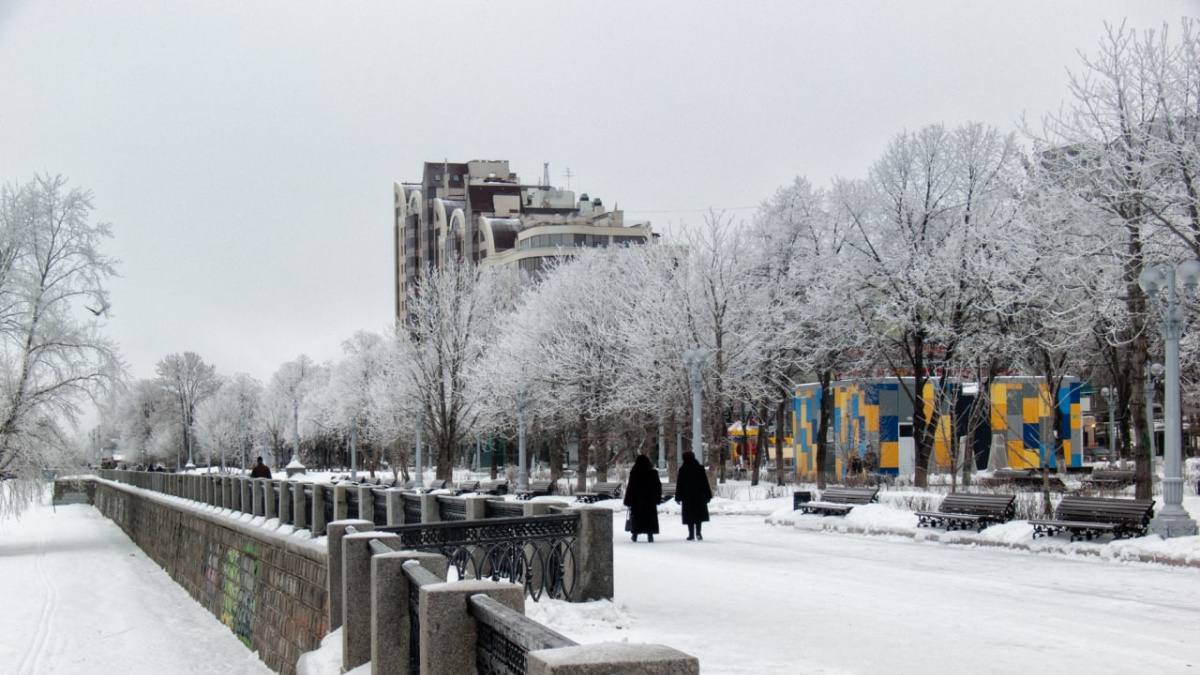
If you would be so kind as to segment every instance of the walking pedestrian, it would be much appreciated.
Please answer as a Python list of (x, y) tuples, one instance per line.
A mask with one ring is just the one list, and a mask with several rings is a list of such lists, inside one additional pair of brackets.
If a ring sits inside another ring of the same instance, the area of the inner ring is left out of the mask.
[(652, 543), (659, 530), (657, 507), (661, 500), (662, 488), (658, 473), (647, 456), (639, 454), (630, 471), (623, 501), (629, 510), (628, 521), (628, 528), (632, 536), (632, 541), (636, 542), (639, 534), (646, 533), (648, 542)]
[(272, 478), (272, 474), (270, 468), (263, 463), (263, 458), (260, 456), (256, 458), (256, 463), (252, 468), (250, 475), (251, 478)]
[(702, 523), (709, 520), (708, 503), (711, 499), (712, 495), (707, 476), (703, 468), (697, 460), (693, 452), (689, 451), (682, 454), (683, 462), (677, 471), (675, 501), (682, 504), (682, 521), (688, 528), (688, 540), (703, 540), (702, 531)]

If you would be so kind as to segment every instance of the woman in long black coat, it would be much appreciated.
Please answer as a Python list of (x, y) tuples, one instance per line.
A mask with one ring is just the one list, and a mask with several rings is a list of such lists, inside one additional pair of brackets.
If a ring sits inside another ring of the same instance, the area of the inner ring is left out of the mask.
[(629, 529), (632, 535), (632, 540), (636, 542), (639, 534), (647, 533), (649, 542), (654, 542), (654, 536), (659, 530), (657, 507), (661, 500), (662, 488), (658, 473), (647, 456), (638, 455), (630, 472), (623, 502), (629, 509)]
[(712, 494), (706, 473), (691, 451), (683, 453), (683, 462), (677, 471), (675, 501), (682, 504), (682, 521), (688, 528), (688, 540), (703, 540), (702, 531), (702, 523), (709, 520), (708, 503), (711, 499)]

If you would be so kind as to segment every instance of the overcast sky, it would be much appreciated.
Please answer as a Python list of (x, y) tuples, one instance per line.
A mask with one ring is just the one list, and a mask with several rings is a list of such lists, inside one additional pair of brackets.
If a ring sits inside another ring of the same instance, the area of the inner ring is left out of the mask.
[(116, 228), (110, 251), (123, 262), (113, 288), (112, 330), (135, 376), (149, 377), (157, 360), (171, 352), (195, 350), (224, 373), (247, 372), (266, 380), (279, 363), (304, 352), (321, 361), (339, 356), (341, 342), (357, 329), (383, 330), (392, 318), (392, 181), (418, 179), (423, 160), (509, 159), (524, 179), (535, 182), (546, 160), (558, 185), (570, 166), (573, 185), (663, 229), (698, 220), (707, 207), (725, 208), (742, 217), (779, 185), (802, 173), (818, 183), (863, 173), (894, 133), (929, 123), (978, 120), (1012, 131), (1023, 113), (1036, 118), (1060, 105), (1077, 49), (1092, 50), (1107, 20), (1148, 27), (1200, 13), (1200, 2), (1002, 1), (990, 2), (544, 2), (93, 2), (0, 0), (0, 181), (26, 180), (35, 172), (61, 173), (94, 191), (98, 215)]

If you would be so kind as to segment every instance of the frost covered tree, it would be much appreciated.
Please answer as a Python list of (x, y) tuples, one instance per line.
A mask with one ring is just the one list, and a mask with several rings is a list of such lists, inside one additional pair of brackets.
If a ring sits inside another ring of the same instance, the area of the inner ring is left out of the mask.
[(270, 383), (268, 396), (278, 404), (282, 403), (290, 413), (293, 447), (290, 463), (300, 464), (300, 408), (308, 396), (318, 366), (306, 355), (302, 354), (294, 360), (282, 363), (273, 375)]
[(105, 283), (114, 272), (114, 261), (102, 252), (102, 243), (111, 236), (110, 226), (90, 220), (93, 209), (91, 192), (69, 186), (63, 177), (42, 175), (22, 184), (9, 184), (0, 189), (0, 471), (31, 477), (43, 464), (67, 451), (62, 426), (76, 421), (80, 403), (95, 396), (119, 377), (122, 367), (114, 345), (100, 333), (109, 304)]
[(193, 428), (196, 406), (216, 392), (219, 385), (214, 366), (208, 364), (195, 352), (185, 352), (166, 355), (156, 366), (157, 383), (169, 393), (175, 404), (182, 441), (182, 458), (177, 456), (176, 461), (177, 465), (183, 465), (182, 459), (191, 457), (194, 450)]
[(853, 263), (859, 274), (859, 285), (853, 295), (856, 312), (865, 324), (868, 350), (883, 356), (888, 372), (897, 377), (912, 376), (913, 389), (904, 388), (914, 404), (913, 426), (916, 449), (916, 485), (925, 487), (941, 410), (928, 401), (924, 390), (931, 377), (957, 361), (968, 337), (981, 329), (980, 301), (987, 292), (991, 258), (987, 254), (987, 242), (1011, 226), (1015, 208), (1010, 178), (1019, 168), (1019, 156), (1012, 137), (978, 124), (969, 124), (950, 131), (938, 124), (896, 136), (871, 170), (867, 182), (852, 190), (844, 190), (841, 204), (857, 233), (849, 242), (856, 254)]
[(226, 466), (226, 455), (232, 455), (241, 470), (245, 470), (250, 461), (250, 454), (257, 442), (262, 428), (259, 417), (263, 393), (263, 385), (256, 379), (243, 372), (230, 377), (222, 379), (215, 393), (197, 406), (196, 419), (201, 445), (208, 449), (210, 466), (213, 449), (218, 450), (222, 469)]

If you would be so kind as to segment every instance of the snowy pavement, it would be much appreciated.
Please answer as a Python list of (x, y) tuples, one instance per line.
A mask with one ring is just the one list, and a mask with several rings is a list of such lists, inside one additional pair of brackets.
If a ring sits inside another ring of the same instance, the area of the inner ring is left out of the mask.
[(663, 643), (698, 656), (704, 673), (906, 673), (1047, 671), (1103, 673), (1200, 671), (1195, 630), (1200, 624), (1200, 569), (1042, 555), (1004, 549), (941, 545), (899, 537), (859, 536), (769, 526), (760, 516), (718, 516), (706, 526), (704, 542), (687, 542), (677, 517), (661, 514), (662, 532), (654, 544), (632, 543), (624, 533), (615, 534), (615, 601), (575, 605), (559, 602), (528, 603), (526, 612), (579, 642), (618, 640)]
[(199, 605), (119, 529), (91, 506), (36, 506), (18, 520), (0, 519), (0, 598), (4, 598), (0, 621), (0, 673), (19, 675), (67, 673), (178, 674), (259, 674), (272, 672), (223, 625)]

